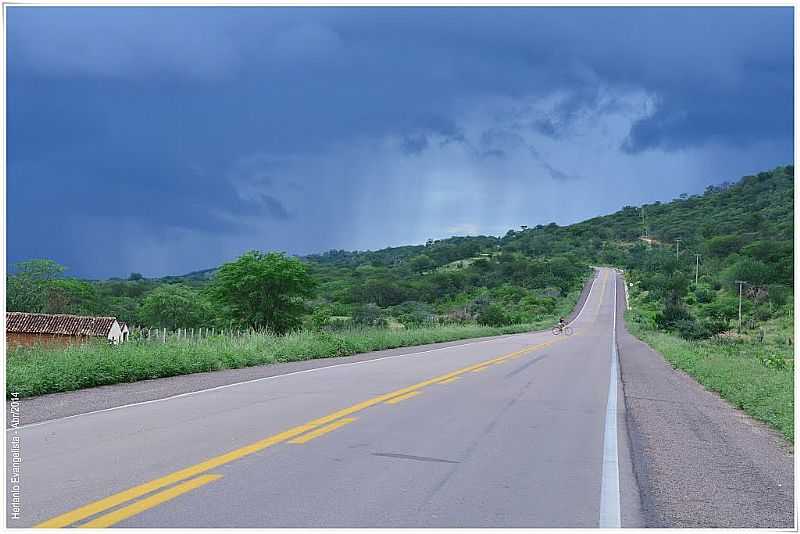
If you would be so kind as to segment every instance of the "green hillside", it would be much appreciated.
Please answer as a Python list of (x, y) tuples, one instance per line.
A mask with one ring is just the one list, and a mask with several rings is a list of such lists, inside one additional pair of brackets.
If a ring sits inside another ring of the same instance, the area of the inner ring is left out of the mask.
[[(645, 234), (664, 246), (674, 247), (676, 237), (681, 239), (680, 247), (687, 251), (707, 255), (706, 260), (718, 263), (734, 253), (749, 255), (778, 265), (784, 274), (790, 274), (791, 262), (786, 263), (786, 251), (791, 258), (793, 234), (793, 165), (746, 177), (735, 183), (708, 187), (703, 195), (686, 195), (667, 203), (658, 202), (638, 207), (627, 206), (614, 214), (598, 217), (565, 227), (541, 226), (521, 232), (511, 232), (502, 239), (502, 247), (539, 255), (572, 252), (595, 261), (623, 264), (628, 263), (627, 255), (633, 245), (638, 244), (643, 249), (646, 244), (639, 239)], [(771, 241), (783, 252), (777, 256), (766, 258), (760, 248), (760, 241)]]

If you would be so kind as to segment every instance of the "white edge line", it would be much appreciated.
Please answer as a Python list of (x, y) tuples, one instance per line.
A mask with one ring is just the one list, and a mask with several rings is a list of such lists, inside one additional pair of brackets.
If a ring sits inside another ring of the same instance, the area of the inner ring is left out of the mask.
[[(6, 428), (6, 432), (30, 428), (63, 421), (83, 416), (113, 411), (121, 409), (145, 405), (219, 390), (237, 386), (295, 375), (320, 371), (326, 369), (371, 363), (393, 358), (419, 355), (444, 350), (495, 341), (521, 335), (530, 335), (530, 331), (504, 336), (500, 338), (478, 341), (415, 352), (392, 355), (356, 362), (352, 362), (319, 367), (242, 381), (194, 391), (187, 392), (166, 397), (126, 404), (47, 420), (14, 427)], [(569, 324), (576, 321), (586, 307), (594, 285), (595, 277), (589, 292), (577, 316)]]
[(616, 342), (617, 294), (617, 274), (614, 272), (614, 308), (612, 332), (611, 365), (604, 433), (603, 454), (599, 526), (601, 528), (621, 528), (621, 522), (619, 480), (617, 419), (618, 357)]

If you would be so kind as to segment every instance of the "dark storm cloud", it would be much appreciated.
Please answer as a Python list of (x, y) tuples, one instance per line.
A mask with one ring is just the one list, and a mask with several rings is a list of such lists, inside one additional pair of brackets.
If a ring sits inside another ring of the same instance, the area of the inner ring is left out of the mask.
[[(338, 247), (380, 246), (438, 235), (453, 217), (463, 217), (452, 226), (501, 232), (509, 208), (490, 198), (501, 182), (510, 201), (533, 194), (524, 204), (546, 197), (550, 181), (581, 180), (588, 192), (605, 179), (621, 180), (616, 190), (630, 201), (666, 193), (660, 180), (642, 181), (640, 167), (691, 160), (684, 186), (701, 189), (709, 183), (760, 169), (735, 167), (790, 163), (793, 125), (793, 13), (791, 8), (472, 8), (466, 9), (166, 8), (12, 8), (8, 9), (8, 260), (47, 255), (70, 265), (79, 274), (108, 276), (135, 270), (155, 275), (213, 265), (249, 247), (279, 248), (302, 253)], [(625, 203), (606, 194), (548, 217), (590, 216)], [(129, 234), (116, 245), (97, 248), (96, 241), (113, 237), (115, 224)], [(415, 223), (395, 226), (383, 213)], [(460, 194), (466, 195), (455, 208), (446, 203)], [(381, 195), (393, 198), (383, 207)]]

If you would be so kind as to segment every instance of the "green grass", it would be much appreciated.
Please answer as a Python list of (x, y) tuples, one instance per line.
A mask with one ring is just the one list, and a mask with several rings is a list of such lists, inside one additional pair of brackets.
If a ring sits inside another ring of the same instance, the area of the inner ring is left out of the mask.
[(185, 340), (151, 341), (132, 341), (118, 346), (96, 343), (66, 347), (36, 346), (9, 350), (7, 360), (7, 397), (12, 391), (24, 397), (112, 384), (216, 370), (347, 355), (385, 349), (528, 331), (549, 327), (552, 319), (541, 323), (500, 327), (468, 326), (445, 326), (399, 329), (364, 328), (335, 332), (298, 332), (283, 336), (256, 334), (238, 338), (218, 337), (192, 342)]
[(708, 389), (716, 392), (733, 405), (778, 430), (788, 440), (793, 443), (794, 433), (794, 361), (791, 347), (780, 341), (760, 343), (750, 338), (689, 341), (668, 333), (653, 330), (645, 324), (635, 320), (637, 313), (627, 312), (626, 318), (629, 331), (665, 357), (673, 366), (686, 372)]

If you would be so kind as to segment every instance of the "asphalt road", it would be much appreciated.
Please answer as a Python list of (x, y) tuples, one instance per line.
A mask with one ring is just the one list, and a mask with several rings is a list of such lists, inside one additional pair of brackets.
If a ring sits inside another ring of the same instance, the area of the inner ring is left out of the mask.
[(9, 442), (17, 434), (22, 457), (19, 518), (7, 511), (7, 526), (232, 527), (548, 527), (647, 526), (664, 522), (657, 496), (642, 494), (653, 490), (646, 476), (654, 476), (643, 435), (650, 446), (658, 436), (644, 418), (630, 419), (620, 373), (625, 373), (625, 355), (617, 358), (614, 323), (622, 320), (623, 286), (611, 269), (601, 269), (567, 337), (542, 332), (394, 352), (390, 355), (295, 371), (157, 400), (39, 422), (7, 431)]

